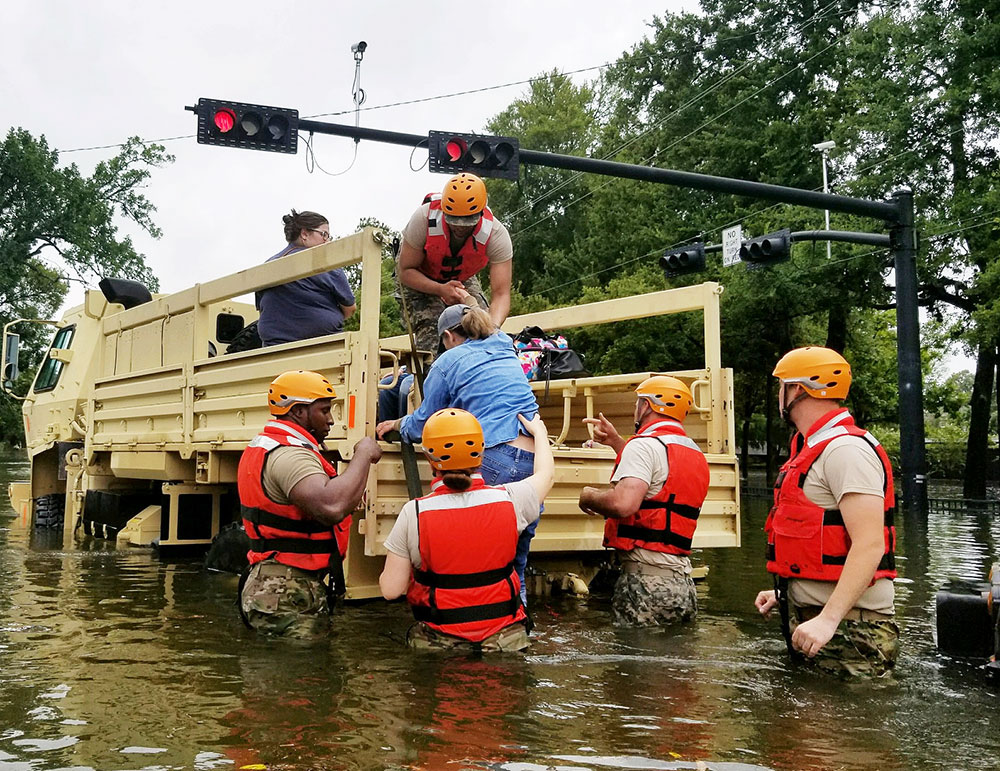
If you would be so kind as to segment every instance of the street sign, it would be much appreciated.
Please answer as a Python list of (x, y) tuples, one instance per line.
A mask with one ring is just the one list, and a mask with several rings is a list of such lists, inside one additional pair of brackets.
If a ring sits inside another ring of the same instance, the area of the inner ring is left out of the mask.
[(727, 267), (736, 264), (740, 262), (739, 254), (742, 243), (742, 228), (740, 224), (723, 230), (722, 238), (723, 250), (723, 265)]

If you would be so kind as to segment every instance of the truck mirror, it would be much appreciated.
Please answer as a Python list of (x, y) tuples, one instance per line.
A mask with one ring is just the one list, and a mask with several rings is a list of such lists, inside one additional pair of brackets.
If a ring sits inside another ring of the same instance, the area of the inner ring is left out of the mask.
[(6, 381), (15, 381), (18, 377), (19, 335), (9, 332), (5, 334), (3, 344), (3, 379)]
[(224, 313), (219, 313), (216, 322), (216, 340), (221, 343), (229, 343), (233, 341), (237, 335), (245, 326), (243, 315)]

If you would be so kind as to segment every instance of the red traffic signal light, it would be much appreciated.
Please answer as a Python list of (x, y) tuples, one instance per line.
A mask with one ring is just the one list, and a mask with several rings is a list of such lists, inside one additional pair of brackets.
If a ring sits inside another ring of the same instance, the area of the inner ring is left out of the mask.
[(518, 176), (519, 156), (519, 144), (516, 138), (430, 131), (428, 138), (429, 166), (430, 171), (449, 173), (468, 172), (476, 174), (481, 177), (496, 177), (516, 180)]
[(197, 141), (202, 144), (218, 145), (293, 154), (297, 152), (298, 110), (199, 98), (197, 108), (191, 108), (198, 116)]

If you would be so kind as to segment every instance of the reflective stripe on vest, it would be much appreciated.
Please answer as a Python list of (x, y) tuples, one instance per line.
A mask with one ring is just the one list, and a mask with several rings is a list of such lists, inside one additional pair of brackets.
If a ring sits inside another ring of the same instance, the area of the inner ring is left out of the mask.
[(252, 440), (241, 457), (238, 472), (238, 485), (244, 526), (251, 543), (248, 558), (251, 564), (273, 557), (277, 562), (310, 571), (327, 571), (338, 550), (341, 558), (346, 552), (351, 522), (350, 516), (332, 528), (310, 517), (293, 504), (279, 504), (268, 497), (263, 487), (264, 464), (269, 453), (281, 446), (302, 447), (316, 453), (325, 472), (330, 478), (337, 475), (336, 469), (321, 456), (319, 447), (310, 435), (297, 425), (281, 420), (271, 420), (265, 426), (263, 432)]
[(419, 267), (420, 271), (429, 278), (442, 283), (452, 280), (464, 281), (475, 275), (489, 263), (486, 249), (494, 228), (494, 216), (489, 208), (485, 207), (478, 223), (457, 254), (453, 254), (451, 244), (451, 235), (441, 209), (440, 194), (430, 194), (424, 201), (429, 204), (427, 235), (424, 246), (425, 258)]
[(520, 601), (520, 583), (513, 564), (518, 538), (516, 513), (507, 491), (500, 487), (487, 487), (477, 473), (469, 491), (458, 493), (448, 490), (439, 479), (434, 482), (431, 495), (415, 500), (421, 567), (415, 570), (407, 597), (416, 619), (443, 633), (474, 642), (479, 642), (526, 617)]
[(895, 563), (894, 492), (891, 464), (883, 448), (869, 432), (857, 427), (847, 409), (837, 409), (823, 416), (804, 436), (798, 432), (793, 436), (790, 457), (783, 465), (776, 480), (774, 504), (765, 524), (767, 570), (783, 577), (830, 581), (839, 580), (850, 546), (850, 541), (840, 509), (823, 509), (808, 499), (803, 490), (807, 474), (831, 441), (842, 436), (854, 436), (868, 443), (876, 453), (883, 467), (883, 530), (884, 552), (871, 581), (896, 577)]
[[(672, 554), (689, 555), (700, 511), (709, 487), (709, 469), (704, 454), (693, 440), (686, 436), (680, 423), (672, 420), (660, 420), (647, 427), (627, 441), (655, 439), (665, 448), (668, 462), (668, 475), (661, 490), (656, 495), (642, 501), (637, 512), (624, 520), (610, 517), (606, 520), (604, 543), (605, 547), (629, 550), (637, 547)], [(616, 470), (621, 459), (620, 453), (615, 464)]]

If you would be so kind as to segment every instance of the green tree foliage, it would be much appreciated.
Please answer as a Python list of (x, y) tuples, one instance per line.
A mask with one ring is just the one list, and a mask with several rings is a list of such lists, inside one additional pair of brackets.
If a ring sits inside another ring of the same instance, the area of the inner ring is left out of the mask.
[[(160, 145), (144, 145), (137, 137), (127, 141), (115, 157), (97, 164), (91, 176), (84, 176), (75, 165), (59, 167), (57, 152), (49, 147), (44, 137), (35, 138), (24, 129), (10, 129), (0, 147), (0, 325), (16, 318), (51, 318), (67, 296), (66, 280), (79, 280), (89, 283), (102, 276), (120, 276), (140, 280), (155, 290), (158, 282), (128, 236), (121, 236), (115, 221), (123, 217), (157, 239), (161, 234), (152, 219), (155, 208), (142, 191), (153, 169), (173, 160)], [(43, 348), (51, 336), (51, 328), (25, 324), (17, 330), (22, 334), (21, 370), (28, 379), (37, 366)], [(22, 436), (19, 405), (4, 397), (0, 411), (0, 440), (18, 442)]]

